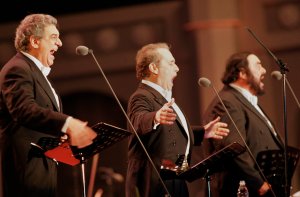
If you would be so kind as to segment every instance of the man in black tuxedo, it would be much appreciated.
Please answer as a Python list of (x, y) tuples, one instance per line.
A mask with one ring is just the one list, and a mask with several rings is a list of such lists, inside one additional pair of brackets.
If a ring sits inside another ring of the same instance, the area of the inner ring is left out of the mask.
[[(282, 141), (279, 136), (270, 120), (265, 113), (259, 106), (257, 97), (264, 93), (264, 85), (263, 81), (266, 71), (258, 57), (250, 52), (241, 52), (232, 55), (227, 62), (225, 71), (222, 80), (224, 87), (219, 93), (221, 98), (224, 103), (242, 136), (249, 147), (254, 158), (253, 160), (247, 151), (225, 164), (225, 170), (220, 173), (217, 173), (213, 179), (212, 183), (216, 190), (213, 190), (213, 196), (221, 196), (236, 197), (238, 187), (240, 180), (245, 180), (247, 186), (251, 197), (271, 195), (268, 182), (261, 176), (255, 161), (259, 152), (267, 150), (282, 150), (283, 146)], [(213, 152), (233, 142), (237, 142), (244, 146), (242, 139), (235, 128), (218, 98), (216, 97), (211, 103), (204, 116), (208, 122), (218, 116), (220, 116), (222, 121), (227, 123), (228, 127), (231, 131), (227, 137), (219, 141), (211, 140), (211, 147)]]
[(57, 21), (53, 16), (42, 14), (33, 14), (25, 17), (16, 29), (15, 42), (15, 47), (18, 53), (8, 61), (3, 67), (0, 73), (0, 145), (2, 166), (3, 186), (2, 185), (4, 197), (42, 197), (52, 197), (56, 196), (57, 173), (56, 168), (56, 164), (53, 160), (43, 157), (37, 157), (30, 152), (31, 146), (31, 142), (37, 144), (38, 140), (43, 137), (59, 137), (64, 135), (68, 136), (71, 144), (80, 148), (89, 145), (96, 136), (96, 133), (84, 122), (62, 113), (62, 105), (58, 96), (47, 78), (55, 59), (54, 55), (62, 44), (57, 26)]
[[(158, 171), (164, 160), (168, 160), (175, 163), (181, 154), (184, 158), (183, 163), (185, 166), (189, 164), (192, 145), (201, 143), (203, 137), (208, 138), (212, 137), (220, 139), (227, 135), (229, 131), (224, 123), (219, 122), (219, 118), (217, 118), (203, 127), (199, 127), (193, 131), (192, 130), (187, 119), (175, 101), (171, 94), (173, 83), (179, 69), (172, 54), (167, 44), (163, 43), (156, 43), (146, 45), (139, 50), (136, 57), (136, 70), (137, 78), (141, 81), (137, 89), (130, 98), (128, 104), (128, 115), (141, 140), (154, 163)], [(129, 141), (128, 165), (126, 185), (126, 197), (133, 197), (140, 196), (147, 197), (163, 197), (166, 193), (158, 176), (146, 155), (135, 135), (131, 135)], [(163, 180), (172, 197), (189, 197), (187, 186), (184, 180), (176, 179)]]

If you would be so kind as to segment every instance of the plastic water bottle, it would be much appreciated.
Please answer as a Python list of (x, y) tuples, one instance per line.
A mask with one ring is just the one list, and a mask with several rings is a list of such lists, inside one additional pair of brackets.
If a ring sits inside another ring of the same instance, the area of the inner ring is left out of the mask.
[(239, 187), (237, 193), (237, 197), (249, 197), (248, 188), (247, 190), (246, 184), (244, 180), (241, 180), (239, 183)]

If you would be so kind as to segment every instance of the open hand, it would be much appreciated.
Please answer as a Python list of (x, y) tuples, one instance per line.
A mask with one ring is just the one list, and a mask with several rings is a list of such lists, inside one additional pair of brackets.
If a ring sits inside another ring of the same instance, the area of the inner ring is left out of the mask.
[(216, 119), (210, 122), (204, 126), (205, 132), (205, 133), (204, 137), (207, 138), (222, 139), (228, 135), (229, 131), (229, 129), (227, 129), (227, 123), (219, 122), (220, 121), (220, 117), (217, 117)]
[(173, 124), (176, 119), (176, 112), (175, 114), (172, 108), (170, 108), (175, 101), (174, 102), (174, 98), (172, 98), (170, 102), (164, 104), (162, 108), (158, 110), (155, 116), (155, 123), (163, 124), (167, 124), (169, 125)]

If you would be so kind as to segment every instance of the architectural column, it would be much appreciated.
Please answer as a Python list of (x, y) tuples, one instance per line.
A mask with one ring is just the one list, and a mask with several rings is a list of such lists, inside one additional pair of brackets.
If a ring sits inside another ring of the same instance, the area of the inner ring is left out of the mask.
[[(226, 60), (232, 53), (237, 51), (238, 46), (237, 41), (237, 35), (236, 28), (240, 26), (239, 15), (239, 0), (233, 0), (221, 1), (217, 0), (188, 0), (189, 18), (189, 22), (185, 25), (186, 30), (191, 32), (194, 36), (196, 48), (195, 52), (199, 77), (205, 77), (209, 79), (218, 90), (222, 87), (221, 79), (224, 69)], [(210, 90), (202, 88), (199, 88), (200, 100), (199, 98), (200, 106), (201, 115), (215, 94)]]

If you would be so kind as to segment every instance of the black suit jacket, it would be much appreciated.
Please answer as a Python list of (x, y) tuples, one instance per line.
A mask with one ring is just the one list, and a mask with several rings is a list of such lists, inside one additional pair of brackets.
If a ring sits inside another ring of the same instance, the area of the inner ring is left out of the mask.
[(17, 53), (2, 69), (0, 73), (0, 86), (1, 90), (0, 99), (0, 144), (3, 157), (2, 170), (4, 174), (3, 179), (5, 191), (5, 196), (54, 196), (56, 185), (56, 168), (53, 161), (45, 158), (33, 158), (29, 157), (29, 151), (31, 147), (30, 142), (36, 143), (41, 137), (50, 136), (61, 136), (61, 131), (67, 116), (59, 112), (60, 110), (57, 105), (53, 94), (48, 83), (42, 73), (32, 61), (21, 53)]
[[(161, 94), (151, 87), (142, 83), (141, 83), (135, 93), (130, 97), (128, 105), (128, 115), (133, 125), (155, 165), (159, 169), (162, 160), (165, 159), (170, 160), (175, 163), (179, 156), (185, 154), (187, 143), (187, 135), (178, 117), (173, 125), (159, 125), (154, 131), (153, 126), (155, 114), (167, 101)], [(126, 186), (126, 192), (127, 196), (136, 196), (136, 191), (138, 190), (141, 196), (147, 197), (148, 196), (161, 196), (164, 194), (158, 192), (162, 190), (161, 184), (156, 173), (154, 171), (145, 153), (135, 135), (132, 135), (129, 140), (128, 166)], [(200, 144), (203, 138), (203, 127), (193, 132), (189, 125), (189, 131), (191, 138), (191, 144)], [(189, 194), (184, 194), (180, 196), (186, 196)]]
[[(267, 150), (281, 150), (283, 146), (282, 142), (278, 135), (274, 135), (271, 128), (267, 123), (265, 119), (249, 101), (238, 91), (226, 85), (219, 93), (227, 109), (250, 149), (255, 159), (259, 152)], [(214, 182), (216, 189), (214, 192), (214, 196), (222, 196), (235, 197), (238, 187), (239, 180), (245, 180), (249, 190), (250, 190), (250, 196), (258, 196), (257, 192), (264, 182), (259, 172), (255, 166), (255, 163), (247, 151), (225, 164), (225, 170), (221, 173), (217, 173)], [(211, 120), (217, 116), (221, 116), (221, 121), (228, 123), (228, 127), (230, 131), (229, 135), (222, 140), (212, 140), (211, 152), (217, 150), (233, 142), (238, 142), (242, 145), (245, 145), (233, 124), (225, 112), (223, 107), (217, 98), (215, 98), (208, 108), (204, 116), (207, 120), (207, 122)]]

